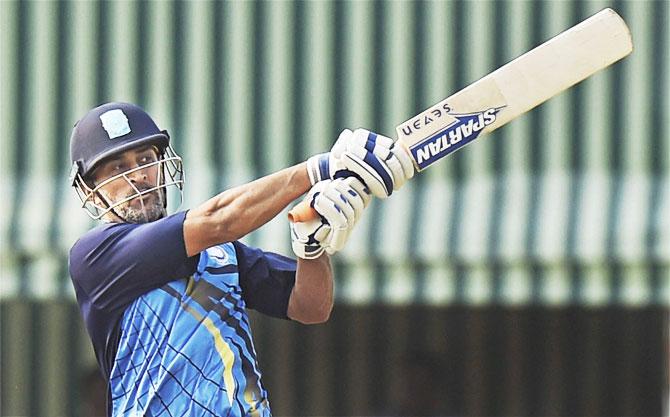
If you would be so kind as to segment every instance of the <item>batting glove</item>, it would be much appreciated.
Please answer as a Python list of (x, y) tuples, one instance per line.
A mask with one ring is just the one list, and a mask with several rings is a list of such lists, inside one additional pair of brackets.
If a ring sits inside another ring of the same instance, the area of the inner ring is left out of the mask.
[(305, 259), (313, 259), (319, 257), (324, 251), (331, 255), (342, 249), (348, 239), (350, 232), (361, 217), (364, 210), (370, 202), (371, 196), (364, 184), (354, 177), (320, 181), (313, 187), (305, 198), (320, 215), (319, 218), (307, 222), (295, 223), (290, 223), (292, 243), (292, 248), (296, 256)]
[(408, 152), (401, 146), (394, 143), (392, 139), (363, 129), (358, 129), (353, 132), (348, 129), (344, 129), (330, 152), (314, 156), (307, 161), (309, 177), (312, 184), (327, 178), (332, 179), (342, 177), (353, 176), (359, 178), (370, 190), (376, 197), (385, 198), (391, 195), (394, 190), (398, 190), (406, 181), (414, 175), (414, 167)]

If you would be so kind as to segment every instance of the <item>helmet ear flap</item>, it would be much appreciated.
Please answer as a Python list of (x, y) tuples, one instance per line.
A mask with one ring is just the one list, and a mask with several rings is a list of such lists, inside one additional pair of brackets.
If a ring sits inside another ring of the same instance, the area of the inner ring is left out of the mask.
[(89, 175), (84, 175), (83, 170), (83, 161), (78, 160), (73, 163), (69, 175), (69, 184), (74, 187), (82, 184), (91, 189), (95, 188), (95, 186)]
[(70, 185), (74, 188), (82, 200), (82, 202), (85, 201), (85, 195), (89, 192), (95, 187), (91, 184), (83, 177), (82, 172), (82, 168), (83, 164), (80, 160), (74, 162), (71, 168), (69, 176), (69, 181)]

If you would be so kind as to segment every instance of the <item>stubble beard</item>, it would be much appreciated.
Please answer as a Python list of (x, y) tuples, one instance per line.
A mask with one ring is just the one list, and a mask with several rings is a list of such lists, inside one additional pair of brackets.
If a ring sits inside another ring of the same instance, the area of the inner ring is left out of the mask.
[(167, 213), (164, 202), (164, 192), (155, 191), (151, 193), (145, 194), (143, 196), (154, 195), (157, 197), (152, 199), (147, 202), (140, 201), (140, 206), (137, 207), (130, 204), (135, 200), (131, 200), (118, 206), (114, 207), (113, 212), (127, 223), (139, 224), (152, 222), (164, 217), (168, 214)]
[(162, 198), (158, 197), (155, 204), (145, 204), (140, 208), (136, 208), (127, 204), (119, 214), (123, 216), (124, 220), (129, 223), (145, 223), (152, 222), (166, 216), (166, 211), (162, 202)]

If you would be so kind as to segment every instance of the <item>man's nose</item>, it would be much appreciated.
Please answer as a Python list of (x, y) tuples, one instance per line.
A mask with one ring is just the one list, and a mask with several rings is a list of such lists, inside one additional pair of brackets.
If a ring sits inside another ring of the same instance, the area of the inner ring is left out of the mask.
[(147, 176), (146, 169), (137, 169), (127, 174), (129, 180), (133, 183), (140, 182), (144, 182), (147, 180)]

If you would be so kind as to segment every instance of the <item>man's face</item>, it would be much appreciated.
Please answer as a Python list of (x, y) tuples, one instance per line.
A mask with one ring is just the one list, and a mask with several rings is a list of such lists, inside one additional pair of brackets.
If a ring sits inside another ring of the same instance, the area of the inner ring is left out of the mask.
[[(139, 195), (138, 194), (150, 189), (158, 187), (162, 182), (160, 166), (156, 149), (152, 146), (143, 146), (123, 152), (102, 162), (93, 172), (93, 180), (96, 186), (104, 181), (115, 176), (119, 176), (103, 186), (98, 190), (105, 204), (110, 206), (136, 195), (135, 197), (113, 208), (113, 213), (120, 217), (122, 221), (130, 223), (143, 223), (157, 220), (166, 215), (162, 189), (158, 189)], [(138, 168), (148, 164), (146, 168)]]

